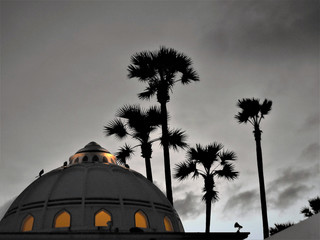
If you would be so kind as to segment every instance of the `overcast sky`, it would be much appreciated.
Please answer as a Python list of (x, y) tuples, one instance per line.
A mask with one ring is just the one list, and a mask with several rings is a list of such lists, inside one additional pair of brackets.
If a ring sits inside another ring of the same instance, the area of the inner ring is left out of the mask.
[[(200, 77), (200, 81), (186, 86), (175, 85), (168, 108), (171, 116), (170, 126), (184, 129), (188, 136), (188, 143), (193, 147), (197, 142), (205, 145), (216, 141), (224, 144), (225, 148), (236, 152), (238, 157), (236, 168), (240, 173), (240, 178), (233, 182), (218, 181), (217, 186), (221, 199), (213, 205), (211, 231), (237, 231), (232, 226), (237, 220), (243, 227), (243, 231), (251, 232), (248, 239), (262, 239), (262, 225), (254, 139), (251, 125), (239, 125), (233, 116), (238, 112), (236, 105), (238, 99), (254, 97), (273, 100), (272, 112), (262, 120), (262, 142), (269, 221), (269, 226), (289, 221), (298, 222), (304, 218), (299, 212), (309, 199), (319, 194), (319, 1), (270, 0), (266, 1), (227, 0), (205, 1), (44, 1), (1, 1), (1, 148), (0, 171), (0, 206), (5, 205), (31, 183), (42, 168), (47, 172), (59, 166), (78, 150), (91, 141), (96, 141), (114, 154), (123, 143), (112, 137), (104, 137), (103, 126), (113, 119), (118, 108), (129, 103), (140, 103), (146, 107), (156, 103), (155, 99), (149, 102), (140, 102), (136, 96), (146, 86), (134, 79), (127, 79), (127, 67), (130, 63), (130, 56), (137, 52), (145, 50), (157, 50), (162, 45), (173, 48), (184, 53), (193, 60), (193, 65)], [(205, 206), (201, 201), (202, 180), (180, 182), (173, 180), (175, 206), (182, 219), (186, 231), (205, 231)], [(154, 178), (159, 189), (165, 190), (162, 151), (158, 144), (154, 144), (152, 162)], [(145, 174), (144, 162), (138, 151), (129, 163), (131, 168)], [(172, 167), (185, 159), (185, 151), (171, 154)]]

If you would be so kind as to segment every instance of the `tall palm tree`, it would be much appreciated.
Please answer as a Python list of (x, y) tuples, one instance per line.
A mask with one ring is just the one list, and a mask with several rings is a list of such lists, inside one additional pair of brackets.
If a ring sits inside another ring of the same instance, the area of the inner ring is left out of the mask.
[(265, 99), (261, 105), (259, 99), (252, 98), (252, 99), (247, 98), (245, 99), (239, 100), (237, 105), (242, 111), (238, 113), (235, 117), (239, 123), (249, 123), (253, 125), (254, 129), (253, 133), (255, 138), (256, 146), (257, 162), (259, 179), (260, 191), (261, 206), (262, 212), (263, 228), (264, 238), (269, 237), (269, 232), (267, 212), (267, 207), (266, 200), (264, 179), (263, 168), (263, 163), (261, 145), (261, 136), (262, 130), (261, 132), (260, 125), (261, 121), (271, 110), (272, 105), (272, 101)]
[[(159, 108), (154, 106), (148, 109), (144, 109), (137, 105), (125, 105), (124, 107), (120, 108), (116, 114), (117, 118), (106, 125), (104, 129), (107, 136), (114, 135), (120, 139), (130, 136), (134, 139), (138, 140), (139, 144), (133, 147), (127, 144), (120, 148), (116, 155), (120, 163), (126, 164), (126, 160), (130, 158), (134, 152), (134, 148), (139, 147), (141, 148), (141, 155), (145, 160), (147, 178), (152, 182), (153, 180), (151, 166), (152, 147), (152, 143), (159, 140), (161, 141), (161, 137), (151, 140), (149, 135), (156, 130), (161, 125), (160, 118), (161, 113)], [(186, 137), (184, 132), (179, 129), (169, 130), (170, 146), (175, 149), (187, 147), (185, 140)]]
[(199, 81), (198, 75), (192, 67), (192, 63), (191, 59), (182, 53), (180, 53), (171, 48), (162, 47), (157, 51), (145, 51), (137, 53), (131, 57), (131, 63), (128, 67), (128, 78), (136, 78), (140, 81), (147, 83), (145, 91), (138, 94), (139, 99), (150, 100), (155, 94), (161, 107), (161, 120), (163, 144), (164, 162), (166, 185), (166, 191), (167, 197), (173, 205), (170, 162), (169, 147), (168, 132), (169, 133), (168, 127), (167, 108), (166, 104), (171, 99), (169, 94), (176, 82), (180, 82), (184, 85), (188, 84), (193, 81)]
[(187, 157), (185, 162), (180, 163), (176, 165), (175, 173), (174, 177), (181, 181), (191, 175), (192, 178), (195, 179), (200, 175), (204, 181), (204, 186), (203, 190), (204, 194), (202, 199), (206, 204), (206, 227), (205, 229), (206, 233), (210, 233), (211, 206), (212, 202), (218, 201), (218, 192), (216, 191), (215, 178), (224, 178), (228, 180), (235, 180), (238, 176), (238, 172), (234, 171), (234, 166), (232, 163), (237, 159), (236, 155), (233, 151), (223, 150), (223, 145), (218, 143), (214, 143), (203, 147), (199, 144), (196, 145), (196, 148), (190, 148), (187, 152)]

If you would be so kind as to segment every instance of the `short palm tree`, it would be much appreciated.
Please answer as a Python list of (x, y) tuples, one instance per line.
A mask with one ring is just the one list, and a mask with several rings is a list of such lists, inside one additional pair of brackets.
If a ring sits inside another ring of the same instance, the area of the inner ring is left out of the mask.
[(238, 176), (238, 172), (234, 171), (234, 166), (232, 163), (237, 159), (236, 155), (233, 151), (223, 150), (223, 145), (218, 143), (214, 143), (203, 147), (199, 144), (196, 145), (196, 148), (189, 148), (187, 152), (187, 157), (185, 162), (180, 163), (176, 165), (175, 173), (175, 177), (180, 181), (186, 179), (190, 174), (192, 178), (195, 179), (200, 175), (204, 181), (204, 186), (203, 190), (204, 194), (202, 199), (206, 204), (206, 227), (205, 229), (206, 233), (210, 233), (211, 206), (212, 202), (218, 201), (218, 192), (216, 191), (215, 178), (224, 178), (228, 180), (235, 180)]
[(262, 212), (263, 228), (264, 238), (269, 237), (269, 232), (267, 212), (267, 207), (266, 200), (264, 179), (263, 168), (263, 163), (261, 145), (261, 134), (262, 132), (260, 128), (260, 124), (262, 119), (271, 111), (272, 101), (265, 99), (262, 104), (261, 104), (259, 99), (252, 98), (252, 99), (247, 98), (245, 99), (239, 100), (237, 105), (241, 110), (235, 117), (239, 123), (249, 123), (253, 125), (254, 129), (253, 133), (255, 138), (256, 146), (257, 162), (259, 179), (260, 191), (261, 206)]
[(184, 85), (188, 84), (193, 81), (199, 81), (198, 74), (193, 70), (191, 59), (182, 53), (178, 52), (172, 48), (160, 47), (160, 50), (156, 51), (145, 51), (137, 53), (131, 57), (131, 63), (128, 67), (129, 74), (128, 75), (129, 78), (136, 78), (140, 81), (147, 83), (145, 91), (138, 94), (139, 99), (149, 100), (156, 95), (161, 107), (161, 120), (163, 144), (164, 162), (167, 199), (173, 204), (171, 176), (168, 133), (169, 134), (166, 103), (171, 99), (169, 94), (176, 82), (180, 82)]
[[(116, 155), (120, 163), (126, 164), (126, 160), (130, 158), (134, 152), (134, 148), (139, 147), (141, 148), (141, 155), (145, 160), (147, 178), (152, 182), (153, 181), (151, 165), (152, 147), (152, 143), (162, 139), (158, 138), (151, 140), (149, 135), (156, 130), (160, 125), (160, 108), (153, 106), (146, 110), (137, 105), (125, 105), (124, 107), (120, 108), (116, 114), (117, 118), (107, 124), (104, 128), (104, 130), (107, 136), (114, 135), (118, 138), (122, 139), (129, 136), (136, 140), (138, 140), (139, 144), (133, 147), (127, 144), (120, 148)], [(175, 150), (179, 148), (185, 148), (187, 145), (185, 141), (186, 137), (183, 131), (178, 129), (174, 130), (169, 131), (170, 146), (174, 148)]]

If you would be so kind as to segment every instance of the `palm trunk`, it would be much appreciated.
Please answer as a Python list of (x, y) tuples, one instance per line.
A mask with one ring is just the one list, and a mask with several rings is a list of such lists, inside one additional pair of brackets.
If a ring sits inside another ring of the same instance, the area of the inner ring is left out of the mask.
[(166, 102), (162, 102), (161, 105), (161, 112), (162, 132), (162, 139), (164, 158), (164, 167), (165, 173), (166, 187), (166, 191), (167, 197), (171, 204), (173, 205), (172, 185), (171, 176), (170, 160), (169, 151), (168, 132), (168, 124), (167, 113)]
[(153, 180), (151, 168), (151, 163), (150, 158), (145, 157), (147, 158), (145, 158), (146, 171), (147, 179), (152, 182), (153, 182)]
[(210, 200), (206, 200), (206, 227), (205, 231), (206, 233), (210, 233), (210, 228), (211, 212), (211, 202)]
[(152, 147), (150, 143), (148, 142), (141, 144), (141, 150), (142, 156), (145, 160), (146, 172), (147, 179), (152, 182), (153, 182), (152, 172), (151, 167), (151, 161)]
[(259, 180), (261, 205), (262, 213), (263, 229), (264, 239), (268, 238), (269, 236), (268, 218), (267, 215), (267, 206), (266, 201), (265, 186), (264, 182), (263, 165), (262, 155), (261, 144), (261, 131), (258, 126), (256, 126), (254, 132), (255, 139), (256, 143), (256, 147), (257, 161)]

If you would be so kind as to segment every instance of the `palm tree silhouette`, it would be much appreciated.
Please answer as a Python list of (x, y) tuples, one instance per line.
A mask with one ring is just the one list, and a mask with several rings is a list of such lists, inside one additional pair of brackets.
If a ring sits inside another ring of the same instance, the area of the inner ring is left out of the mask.
[(253, 99), (245, 98), (247, 99), (238, 100), (237, 106), (241, 108), (242, 111), (238, 113), (235, 117), (240, 124), (248, 122), (253, 125), (254, 129), (253, 133), (255, 138), (256, 146), (257, 161), (259, 180), (260, 190), (260, 194), (262, 213), (263, 226), (264, 238), (269, 237), (269, 230), (268, 223), (267, 210), (264, 179), (263, 168), (263, 163), (261, 145), (261, 135), (262, 131), (260, 129), (260, 125), (261, 121), (264, 117), (266, 115), (271, 111), (272, 101), (265, 99), (261, 105), (259, 99), (251, 98)]
[(206, 204), (206, 227), (205, 229), (206, 233), (210, 233), (211, 206), (212, 202), (218, 201), (218, 192), (214, 189), (216, 188), (215, 181), (215, 177), (224, 178), (228, 180), (235, 180), (238, 176), (238, 172), (234, 171), (234, 166), (232, 163), (237, 159), (236, 155), (233, 151), (223, 150), (223, 145), (218, 143), (214, 143), (203, 147), (199, 144), (196, 145), (196, 148), (190, 148), (187, 152), (187, 156), (186, 161), (178, 164), (176, 164), (175, 173), (174, 177), (181, 181), (191, 175), (192, 178), (195, 179), (200, 175), (204, 181), (204, 186), (203, 190), (204, 194), (202, 199)]
[(170, 98), (169, 92), (172, 90), (175, 83), (180, 82), (184, 85), (188, 84), (192, 81), (199, 81), (198, 75), (192, 67), (192, 63), (191, 59), (182, 53), (180, 53), (171, 48), (162, 47), (157, 51), (145, 51), (137, 53), (131, 57), (131, 63), (128, 67), (128, 78), (137, 78), (139, 81), (146, 82), (148, 86), (146, 87), (145, 91), (138, 94), (139, 99), (149, 100), (156, 95), (161, 107), (161, 120), (163, 144), (164, 162), (167, 199), (173, 204), (171, 176), (170, 164), (169, 145), (168, 135), (169, 133), (168, 127), (167, 108), (166, 104), (169, 102)]
[[(130, 158), (134, 152), (134, 148), (139, 147), (141, 148), (141, 155), (145, 160), (147, 180), (148, 178), (152, 183), (153, 181), (151, 166), (152, 147), (152, 143), (163, 139), (159, 138), (151, 140), (149, 135), (156, 130), (161, 125), (160, 118), (161, 113), (159, 108), (155, 106), (145, 109), (142, 108), (138, 105), (126, 105), (120, 108), (116, 114), (116, 119), (108, 123), (104, 128), (106, 136), (115, 135), (117, 138), (122, 139), (130, 135), (133, 139), (138, 140), (139, 144), (132, 147), (126, 143), (116, 154), (116, 156), (120, 163), (126, 164), (126, 160)], [(185, 148), (187, 145), (185, 141), (186, 137), (184, 132), (179, 129), (169, 131), (169, 139), (170, 146), (176, 150), (179, 148)]]

